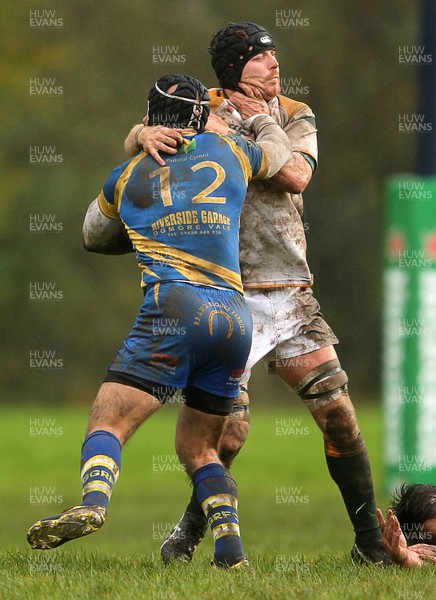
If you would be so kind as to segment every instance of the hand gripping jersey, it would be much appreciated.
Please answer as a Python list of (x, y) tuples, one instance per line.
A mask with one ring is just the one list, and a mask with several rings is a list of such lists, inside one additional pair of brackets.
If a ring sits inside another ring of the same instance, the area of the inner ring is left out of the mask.
[(108, 217), (122, 220), (136, 249), (139, 266), (142, 270), (142, 285), (166, 281), (183, 281), (242, 291), (239, 261), (239, 220), (249, 181), (253, 178), (265, 176), (268, 166), (266, 154), (259, 146), (239, 136), (228, 137), (209, 132), (199, 134), (187, 129), (183, 133), (184, 141), (176, 155), (165, 155), (166, 166), (162, 167), (148, 154), (142, 153), (116, 168), (104, 186), (98, 200), (101, 211)]
[[(303, 219), (303, 202), (301, 194), (290, 194), (282, 191), (267, 181), (254, 181), (249, 185), (246, 199), (241, 218), (240, 243), (240, 260), (243, 284), (245, 289), (256, 288), (261, 289), (291, 286), (312, 286), (312, 277), (306, 258), (306, 243)], [(289, 137), (292, 151), (302, 153), (307, 156), (314, 167), (317, 163), (317, 150), (316, 127), (313, 113), (307, 105), (280, 95), (268, 102), (271, 115)], [(227, 109), (229, 101), (225, 99), (222, 89), (209, 90), (212, 110), (238, 132), (251, 135), (241, 127), (241, 118), (238, 112), (229, 113)]]

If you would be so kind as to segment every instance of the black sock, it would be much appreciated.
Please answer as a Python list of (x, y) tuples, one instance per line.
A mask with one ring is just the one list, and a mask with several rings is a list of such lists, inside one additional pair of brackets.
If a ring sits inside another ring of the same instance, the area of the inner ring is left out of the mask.
[(365, 444), (362, 439), (360, 451), (353, 455), (337, 455), (333, 456), (326, 453), (326, 459), (329, 471), (332, 478), (338, 486), (342, 495), (348, 514), (356, 534), (356, 541), (364, 546), (371, 545), (381, 540), (381, 535), (376, 514), (376, 505), (373, 484), (369, 459)]

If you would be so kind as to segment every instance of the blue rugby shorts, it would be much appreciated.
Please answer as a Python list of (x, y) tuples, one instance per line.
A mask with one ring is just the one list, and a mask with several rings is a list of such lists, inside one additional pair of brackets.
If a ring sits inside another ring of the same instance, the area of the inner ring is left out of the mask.
[(175, 388), (193, 387), (217, 396), (233, 399), (239, 395), (239, 383), (250, 351), (252, 334), (252, 318), (244, 298), (236, 291), (210, 288), (181, 282), (163, 282), (147, 286), (142, 307), (131, 331), (108, 369), (108, 374), (117, 374)]

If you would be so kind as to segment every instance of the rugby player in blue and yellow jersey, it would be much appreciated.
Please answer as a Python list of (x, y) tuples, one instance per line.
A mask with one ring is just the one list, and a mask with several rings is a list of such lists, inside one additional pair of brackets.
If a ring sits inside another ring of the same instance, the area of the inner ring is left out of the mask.
[[(253, 316), (253, 340), (249, 358), (240, 382), (241, 396), (236, 399), (219, 445), (221, 461), (229, 469), (248, 436), (250, 418), (248, 385), (252, 367), (261, 360), (298, 394), (308, 408), (323, 437), (325, 462), (332, 480), (338, 487), (354, 531), (353, 560), (362, 563), (391, 564), (383, 545), (380, 528), (376, 516), (376, 504), (369, 457), (348, 390), (348, 378), (339, 361), (334, 347), (339, 341), (321, 314), (320, 307), (312, 292), (312, 275), (307, 261), (303, 193), (310, 182), (318, 161), (317, 130), (314, 113), (307, 104), (280, 94), (280, 65), (273, 36), (261, 25), (250, 22), (232, 22), (221, 28), (212, 38), (209, 50), (219, 87), (210, 90), (212, 111), (206, 128), (226, 134), (230, 131), (251, 135), (244, 125), (247, 119), (258, 113), (268, 113), (281, 126), (291, 143), (292, 159), (269, 181), (254, 181), (249, 184), (241, 219), (240, 242), (240, 260), (244, 294)], [(189, 562), (207, 530), (207, 521), (193, 494), (182, 516), (161, 547), (162, 558), (167, 563), (173, 560)], [(159, 153), (176, 153), (182, 140), (177, 130), (162, 126), (147, 127), (143, 124), (135, 125), (125, 140), (125, 148), (130, 157), (144, 149), (164, 165)]]
[(142, 274), (144, 302), (132, 330), (111, 365), (93, 406), (81, 456), (82, 504), (36, 522), (28, 532), (28, 541), (35, 549), (49, 549), (98, 530), (105, 521), (109, 500), (121, 466), (121, 448), (139, 426), (181, 387), (187, 402), (181, 408), (176, 435), (176, 449), (181, 462), (192, 479), (196, 495), (213, 532), (215, 544), (214, 564), (223, 568), (236, 568), (247, 564), (239, 532), (236, 482), (217, 456), (218, 444), (226, 419), (239, 392), (239, 383), (251, 346), (252, 320), (243, 296), (239, 263), (239, 222), (248, 184), (253, 178), (269, 178), (290, 159), (290, 145), (286, 135), (268, 114), (254, 115), (244, 123), (251, 128), (257, 144), (239, 136), (230, 137), (204, 131), (210, 109), (208, 92), (197, 80), (181, 75), (169, 75), (159, 80), (149, 93), (148, 119), (151, 124), (167, 124), (180, 129), (184, 141), (176, 155), (166, 155), (166, 166), (160, 166), (152, 156), (142, 153), (114, 170), (97, 198), (88, 209), (84, 225), (84, 242), (87, 250), (105, 253), (118, 253), (135, 249)]

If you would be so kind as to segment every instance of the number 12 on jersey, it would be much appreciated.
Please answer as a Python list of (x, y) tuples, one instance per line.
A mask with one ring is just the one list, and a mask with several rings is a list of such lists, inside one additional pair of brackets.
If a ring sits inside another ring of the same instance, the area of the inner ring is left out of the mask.
[[(215, 173), (215, 180), (192, 198), (192, 203), (217, 203), (222, 204), (226, 203), (226, 197), (222, 197), (218, 196), (214, 197), (209, 196), (224, 182), (226, 177), (224, 167), (213, 161), (203, 161), (191, 167), (192, 172), (196, 172), (204, 168), (208, 167), (213, 169)], [(158, 176), (159, 180), (160, 193), (164, 207), (173, 205), (173, 201), (171, 193), (170, 176), (171, 167), (165, 166), (154, 170), (148, 175), (151, 179)]]

